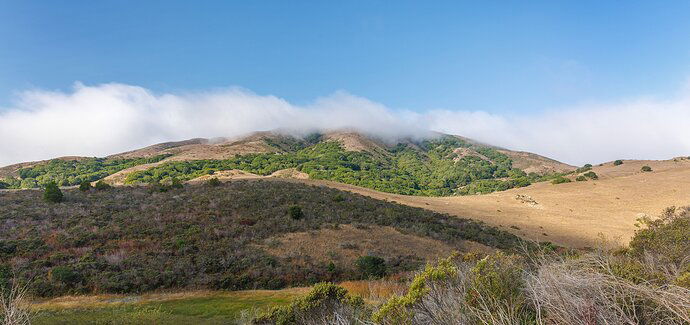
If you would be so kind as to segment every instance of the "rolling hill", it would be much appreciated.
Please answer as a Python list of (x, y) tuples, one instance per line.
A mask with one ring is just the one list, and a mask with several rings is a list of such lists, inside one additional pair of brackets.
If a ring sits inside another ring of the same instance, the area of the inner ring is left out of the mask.
[(261, 132), (237, 139), (193, 139), (185, 141), (164, 143), (103, 158), (65, 158), (48, 161), (14, 165), (0, 169), (1, 188), (35, 188), (52, 181), (64, 186), (77, 185), (85, 181), (91, 182), (104, 178), (114, 185), (159, 182), (170, 182), (173, 178), (188, 180), (217, 172), (239, 170), (264, 176), (283, 170), (295, 169), (311, 178), (331, 180), (399, 194), (436, 196), (483, 193), (528, 185), (548, 175), (570, 171), (573, 167), (538, 155), (511, 151), (486, 145), (461, 137), (440, 134), (433, 138), (424, 140), (401, 139), (391, 142), (353, 132), (340, 131), (296, 137), (275, 132)]

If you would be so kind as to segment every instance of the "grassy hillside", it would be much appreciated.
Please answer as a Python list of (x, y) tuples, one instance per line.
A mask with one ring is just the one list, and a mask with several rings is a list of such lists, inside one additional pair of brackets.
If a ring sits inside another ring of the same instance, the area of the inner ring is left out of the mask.
[[(330, 180), (396, 194), (434, 196), (461, 195), (492, 192), (525, 186), (545, 176), (535, 173), (527, 174), (521, 170), (513, 167), (511, 157), (493, 148), (451, 136), (445, 136), (432, 140), (400, 143), (394, 146), (379, 144), (359, 136), (357, 140), (367, 142), (367, 146), (358, 143), (353, 145), (350, 138), (336, 137), (313, 134), (302, 139), (286, 136), (259, 137), (251, 143), (261, 142), (271, 151), (231, 155), (230, 159), (209, 159), (189, 158), (181, 151), (181, 156), (145, 170), (134, 171), (127, 176), (125, 183), (143, 183), (170, 182), (174, 179), (187, 180), (225, 170), (241, 170), (261, 175), (268, 175), (280, 170), (294, 168), (314, 179)], [(91, 159), (68, 161), (56, 160), (20, 169), (17, 178), (8, 178), (0, 183), (0, 188), (39, 188), (52, 180), (62, 186), (75, 185), (83, 181), (93, 181), (133, 166), (160, 161), (173, 154), (168, 153), (146, 158)], [(227, 148), (240, 146), (241, 141), (219, 146), (206, 145), (209, 152), (223, 151)], [(193, 157), (203, 157), (204, 152), (187, 155)]]
[[(169, 182), (174, 178), (186, 180), (224, 170), (238, 169), (261, 175), (268, 175), (282, 169), (294, 168), (309, 175), (313, 179), (325, 179), (374, 189), (385, 192), (410, 195), (442, 196), (446, 195), (484, 193), (528, 185), (540, 176), (535, 174), (530, 177), (522, 171), (513, 168), (509, 157), (489, 147), (475, 145), (451, 136), (422, 142), (417, 145), (403, 144), (387, 148), (384, 152), (346, 151), (340, 143), (335, 141), (320, 141), (319, 136), (315, 135), (304, 140), (299, 140), (287, 137), (278, 141), (272, 140), (268, 143), (283, 151), (279, 153), (268, 153), (244, 155), (228, 160), (208, 160), (186, 161), (166, 163), (143, 171), (134, 172), (127, 177), (127, 183)], [(464, 148), (471, 154), (460, 154), (458, 148)]]
[[(25, 280), (33, 279), (31, 291), (38, 296), (51, 296), (75, 293), (109, 292), (116, 293), (142, 292), (166, 288), (255, 289), (302, 285), (327, 280), (340, 280), (370, 276), (365, 267), (342, 262), (334, 253), (329, 263), (298, 255), (272, 256), (264, 246), (275, 247), (282, 244), (274, 238), (285, 234), (325, 229), (339, 229), (340, 225), (349, 224), (359, 228), (371, 226), (387, 226), (406, 234), (428, 238), (462, 250), (464, 240), (471, 240), (492, 247), (510, 249), (519, 243), (518, 237), (474, 221), (452, 217), (328, 188), (283, 182), (238, 181), (214, 186), (209, 184), (193, 185), (161, 192), (159, 187), (123, 187), (97, 191), (65, 190), (66, 202), (55, 204), (44, 202), (39, 191), (0, 192), (0, 273), (5, 277), (12, 271)], [(381, 256), (385, 275), (415, 269), (426, 261), (413, 253), (402, 256), (396, 255)]]

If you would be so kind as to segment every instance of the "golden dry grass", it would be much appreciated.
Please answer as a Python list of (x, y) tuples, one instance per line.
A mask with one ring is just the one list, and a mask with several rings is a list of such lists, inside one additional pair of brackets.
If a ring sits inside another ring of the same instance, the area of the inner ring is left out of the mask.
[[(261, 246), (268, 252), (276, 256), (306, 256), (325, 265), (331, 261), (339, 265), (352, 265), (357, 258), (364, 255), (389, 256), (416, 256), (426, 261), (431, 262), (450, 255), (456, 249), (440, 241), (401, 233), (391, 227), (379, 227), (369, 226), (365, 228), (359, 229), (351, 225), (341, 225), (336, 229), (321, 229), (317, 231), (292, 233), (269, 239), (267, 242), (278, 241), (279, 245)], [(479, 243), (466, 241), (462, 250), (467, 252), (492, 253), (492, 249)]]
[[(690, 159), (677, 159), (662, 161), (624, 161), (624, 165), (614, 166), (610, 163), (594, 167), (593, 171), (599, 175), (599, 180), (583, 182), (574, 182), (556, 185), (546, 182), (534, 184), (528, 187), (483, 195), (446, 197), (427, 197), (396, 195), (350, 185), (326, 181), (300, 180), (307, 183), (324, 185), (372, 197), (458, 216), (481, 220), (521, 236), (535, 240), (548, 241), (573, 247), (592, 246), (599, 242), (601, 234), (609, 239), (627, 243), (634, 233), (636, 220), (642, 215), (653, 216), (660, 214), (666, 207), (687, 205), (690, 201)], [(530, 196), (536, 201), (536, 205), (528, 204), (516, 199), (517, 194)], [(639, 170), (646, 164), (654, 170), (646, 173)]]

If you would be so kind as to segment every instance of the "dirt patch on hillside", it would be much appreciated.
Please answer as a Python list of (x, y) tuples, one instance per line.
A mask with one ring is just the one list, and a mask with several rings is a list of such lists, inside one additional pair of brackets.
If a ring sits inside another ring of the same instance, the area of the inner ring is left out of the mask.
[(290, 168), (286, 169), (277, 171), (270, 175), (270, 177), (290, 178), (299, 179), (309, 179), (309, 175), (294, 168)]
[[(325, 265), (331, 262), (336, 262), (342, 265), (352, 265), (358, 257), (368, 255), (385, 257), (408, 256), (414, 256), (428, 262), (436, 261), (440, 258), (448, 257), (456, 249), (440, 241), (402, 233), (391, 227), (367, 226), (357, 227), (350, 225), (341, 225), (336, 229), (321, 229), (317, 231), (292, 233), (269, 239), (262, 247), (272, 255), (283, 257), (291, 257), (306, 256)], [(463, 245), (462, 251), (488, 253), (494, 250), (480, 243), (465, 241)]]
[(500, 152), (510, 157), (513, 161), (512, 166), (528, 173), (534, 172), (539, 174), (554, 173), (568, 172), (576, 169), (576, 167), (548, 158), (535, 154), (527, 152), (504, 150), (497, 150)]

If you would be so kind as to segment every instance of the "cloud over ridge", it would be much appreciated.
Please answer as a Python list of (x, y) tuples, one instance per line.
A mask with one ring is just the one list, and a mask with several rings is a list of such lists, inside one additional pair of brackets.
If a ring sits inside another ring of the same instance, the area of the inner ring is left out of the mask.
[(240, 88), (230, 88), (206, 92), (157, 94), (141, 87), (116, 83), (88, 86), (77, 83), (71, 92), (35, 90), (23, 92), (13, 106), (0, 110), (0, 166), (23, 161), (39, 160), (68, 155), (101, 156), (134, 149), (160, 142), (180, 140), (198, 137), (231, 137), (262, 130), (283, 129), (302, 131), (354, 128), (368, 134), (389, 138), (426, 135), (431, 130), (466, 136), (484, 142), (517, 150), (531, 151), (573, 164), (593, 163), (622, 158), (649, 159), (666, 159), (680, 155), (690, 155), (690, 93), (671, 100), (644, 99), (620, 103), (577, 107), (528, 116), (506, 116), (479, 111), (435, 110), (420, 112), (393, 109), (379, 103), (341, 91), (318, 99), (307, 105), (295, 105), (276, 96), (256, 94)]

